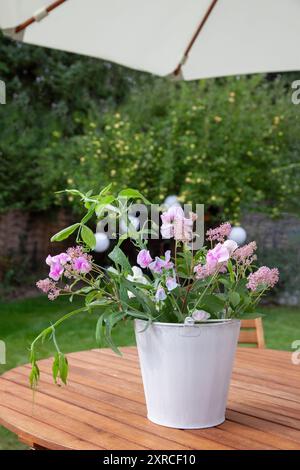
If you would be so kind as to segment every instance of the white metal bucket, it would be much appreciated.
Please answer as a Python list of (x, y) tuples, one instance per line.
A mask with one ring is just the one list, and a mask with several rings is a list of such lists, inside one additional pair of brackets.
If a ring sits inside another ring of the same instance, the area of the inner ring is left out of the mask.
[(148, 419), (157, 424), (181, 429), (213, 427), (225, 421), (225, 412), (231, 375), (240, 327), (240, 320), (233, 320), (216, 323), (210, 323), (190, 325), (154, 322), (146, 328), (147, 324), (144, 320), (135, 320), (135, 331), (148, 413)]

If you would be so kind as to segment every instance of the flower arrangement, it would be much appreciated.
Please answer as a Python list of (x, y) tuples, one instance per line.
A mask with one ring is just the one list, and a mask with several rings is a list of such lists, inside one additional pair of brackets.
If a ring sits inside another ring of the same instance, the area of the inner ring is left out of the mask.
[[(148, 247), (148, 241), (146, 235), (149, 231), (146, 224), (139, 230), (130, 224), (129, 212), (132, 203), (136, 200), (141, 200), (146, 204), (150, 203), (137, 191), (132, 189), (123, 190), (117, 196), (111, 195), (109, 186), (96, 195), (84, 194), (76, 190), (68, 190), (72, 195), (81, 197), (87, 212), (80, 222), (68, 227), (52, 237), (52, 241), (59, 241), (67, 238), (77, 230), (77, 245), (58, 255), (47, 257), (46, 262), (50, 269), (48, 278), (37, 282), (37, 287), (47, 294), (51, 301), (62, 295), (69, 295), (71, 302), (75, 296), (82, 297), (84, 302), (82, 307), (66, 314), (55, 323), (41, 332), (31, 345), (30, 352), (30, 359), (32, 367), (30, 378), (31, 385), (35, 387), (39, 378), (39, 370), (36, 357), (36, 343), (48, 337), (52, 337), (56, 351), (53, 364), (53, 376), (55, 383), (59, 380), (66, 384), (68, 369), (67, 359), (58, 346), (55, 333), (57, 327), (66, 320), (77, 314), (93, 312), (97, 314), (96, 339), (101, 344), (105, 343), (118, 354), (120, 353), (112, 338), (112, 330), (117, 323), (136, 318), (150, 322), (187, 323), (221, 321), (233, 318), (247, 318), (260, 315), (255, 311), (259, 301), (266, 291), (277, 283), (279, 276), (278, 270), (266, 267), (256, 268), (255, 241), (239, 248), (236, 242), (228, 239), (231, 229), (230, 223), (224, 223), (218, 227), (207, 231), (207, 241), (210, 247), (203, 247), (197, 251), (192, 250), (193, 226), (197, 216), (190, 212), (187, 218), (181, 207), (173, 206), (162, 213), (160, 233), (165, 238), (174, 240), (174, 252), (167, 250), (163, 256), (154, 258)], [(95, 237), (92, 231), (86, 224), (95, 214), (99, 221), (108, 209), (115, 219), (128, 221), (129, 231), (121, 236), (108, 256), (114, 265), (107, 267), (99, 266), (94, 261), (90, 252), (95, 246)], [(123, 240), (130, 237), (138, 250), (136, 265), (132, 267), (120, 246)]]

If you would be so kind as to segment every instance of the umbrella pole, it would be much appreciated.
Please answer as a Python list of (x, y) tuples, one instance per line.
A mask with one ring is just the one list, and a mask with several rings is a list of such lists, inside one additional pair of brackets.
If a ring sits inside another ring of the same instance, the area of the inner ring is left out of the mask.
[(208, 19), (210, 15), (218, 0), (212, 0), (212, 1), (207, 10), (203, 18), (197, 28), (186, 49), (183, 55), (182, 59), (175, 70), (174, 69), (173, 75), (177, 76), (180, 74), (182, 65), (187, 61), (188, 55), (196, 40)]
[(39, 10), (30, 18), (16, 27), (15, 29), (15, 33), (18, 33), (24, 30), (33, 23), (39, 21), (45, 17), (53, 10), (68, 0), (57, 0), (51, 4), (47, 7)]

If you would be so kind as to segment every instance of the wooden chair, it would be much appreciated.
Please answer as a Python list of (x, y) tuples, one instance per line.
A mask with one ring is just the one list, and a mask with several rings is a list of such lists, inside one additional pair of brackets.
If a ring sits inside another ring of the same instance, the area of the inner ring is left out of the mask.
[(258, 348), (265, 348), (264, 332), (263, 327), (262, 321), (261, 317), (256, 319), (242, 320), (241, 323), (241, 329), (239, 338), (238, 342), (239, 344), (243, 343), (245, 345), (253, 345)]

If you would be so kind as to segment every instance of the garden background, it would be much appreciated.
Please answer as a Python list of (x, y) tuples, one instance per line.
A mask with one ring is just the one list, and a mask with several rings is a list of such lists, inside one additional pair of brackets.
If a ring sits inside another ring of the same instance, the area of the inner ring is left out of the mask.
[[(35, 282), (43, 272), (44, 259), (49, 252), (58, 252), (62, 246), (50, 247), (50, 236), (74, 220), (76, 212), (72, 195), (64, 196), (54, 193), (65, 188), (92, 189), (96, 191), (111, 182), (115, 191), (126, 186), (138, 189), (154, 203), (161, 203), (169, 195), (178, 195), (180, 202), (205, 203), (207, 225), (227, 220), (246, 229), (249, 241), (256, 239), (259, 245), (259, 263), (280, 267), (280, 282), (274, 294), (263, 308), (267, 347), (290, 350), (292, 341), (300, 338), (299, 242), (300, 238), (299, 197), (300, 108), (291, 103), (291, 82), (299, 77), (293, 73), (245, 76), (185, 82), (157, 78), (101, 61), (76, 55), (15, 43), (0, 36), (0, 79), (6, 82), (7, 104), (0, 107), (0, 321), (0, 338), (7, 343), (7, 365), (0, 365), (0, 372), (27, 361), (27, 347), (37, 332), (71, 306), (61, 300), (51, 303), (37, 294)], [(73, 331), (61, 330), (68, 351), (96, 347), (92, 326), (97, 320), (90, 317), (87, 323), (75, 321)], [(20, 448), (13, 437), (2, 429), (0, 433), (0, 448)], [(121, 345), (132, 344), (133, 336), (129, 328), (124, 331), (115, 331)], [(46, 345), (43, 353), (49, 355)]]

